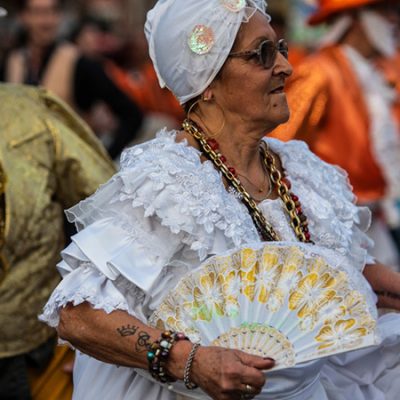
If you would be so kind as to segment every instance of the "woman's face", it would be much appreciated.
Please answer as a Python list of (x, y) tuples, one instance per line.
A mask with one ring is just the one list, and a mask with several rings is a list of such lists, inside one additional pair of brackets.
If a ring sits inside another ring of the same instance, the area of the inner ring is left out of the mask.
[[(269, 70), (259, 64), (257, 57), (245, 58), (229, 57), (217, 78), (210, 87), (217, 102), (224, 110), (226, 116), (234, 116), (235, 120), (239, 119), (253, 127), (268, 132), (272, 130), (277, 126), (287, 121), (289, 117), (289, 111), (286, 96), (283, 90), (285, 81), (292, 74), (292, 69), (286, 58), (278, 52), (273, 66)], [(256, 12), (248, 23), (243, 23), (232, 49), (234, 53), (257, 49), (260, 43), (266, 40), (272, 40), (275, 44), (278, 39), (266, 18), (260, 12)]]

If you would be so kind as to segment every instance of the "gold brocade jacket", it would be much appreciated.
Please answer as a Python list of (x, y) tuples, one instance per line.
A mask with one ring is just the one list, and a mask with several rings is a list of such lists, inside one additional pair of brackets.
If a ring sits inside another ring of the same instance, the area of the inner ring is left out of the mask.
[(63, 209), (71, 206), (92, 193), (114, 173), (114, 167), (101, 145), (88, 128), (66, 105), (45, 90), (23, 86), (0, 84), (0, 91), (0, 358), (26, 353), (44, 343), (55, 332), (37, 320), (37, 316), (60, 279), (55, 267), (64, 244)]

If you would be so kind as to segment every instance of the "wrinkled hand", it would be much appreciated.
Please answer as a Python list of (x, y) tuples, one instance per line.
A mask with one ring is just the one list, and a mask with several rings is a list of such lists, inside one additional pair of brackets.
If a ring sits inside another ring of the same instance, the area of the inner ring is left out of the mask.
[[(275, 364), (273, 360), (251, 355), (237, 350), (233, 350), (216, 347), (200, 347), (196, 354), (192, 368), (191, 379), (196, 384), (214, 400), (239, 400), (244, 398), (251, 399), (260, 393), (266, 381), (263, 370), (272, 368)], [(252, 394), (246, 393), (246, 385), (250, 385), (253, 389)], [(246, 397), (242, 397), (245, 393)]]

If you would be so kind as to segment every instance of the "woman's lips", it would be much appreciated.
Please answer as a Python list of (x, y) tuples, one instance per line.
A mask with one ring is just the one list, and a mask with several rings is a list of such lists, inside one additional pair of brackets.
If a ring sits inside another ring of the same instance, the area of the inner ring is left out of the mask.
[(284, 93), (284, 86), (282, 85), (270, 91), (270, 94), (279, 94)]

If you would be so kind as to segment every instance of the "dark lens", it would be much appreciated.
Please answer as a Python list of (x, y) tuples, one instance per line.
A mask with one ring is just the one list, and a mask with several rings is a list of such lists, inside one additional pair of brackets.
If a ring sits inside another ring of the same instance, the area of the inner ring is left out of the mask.
[(265, 41), (260, 44), (260, 58), (263, 66), (268, 69), (272, 67), (275, 61), (276, 53), (276, 49), (274, 43), (271, 41)]
[(286, 41), (287, 40), (281, 39), (278, 43), (278, 50), (287, 60), (288, 58), (288, 54), (289, 50), (288, 49), (288, 45)]

